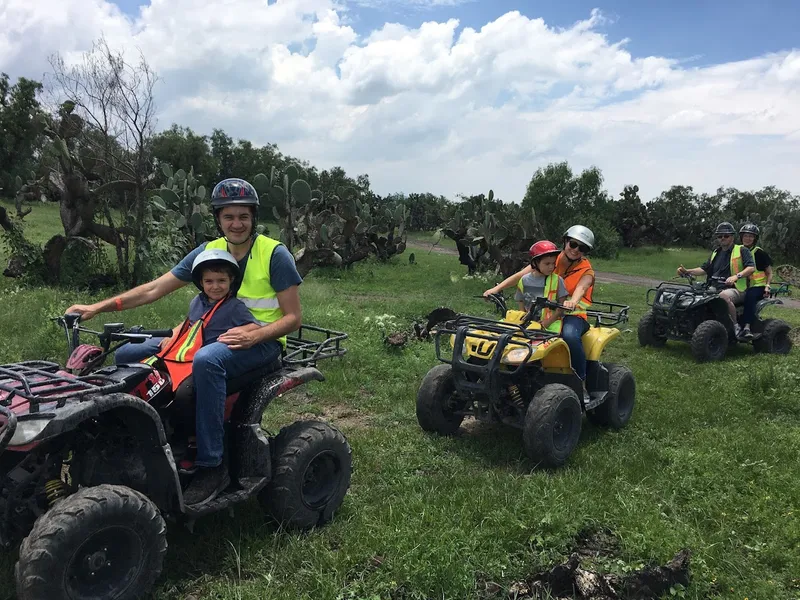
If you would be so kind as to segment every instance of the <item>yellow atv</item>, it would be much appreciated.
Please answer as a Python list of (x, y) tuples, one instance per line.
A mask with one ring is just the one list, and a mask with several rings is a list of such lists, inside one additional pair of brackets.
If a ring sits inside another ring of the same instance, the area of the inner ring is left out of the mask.
[(424, 430), (446, 435), (455, 434), (466, 415), (479, 420), (504, 423), (522, 429), (526, 453), (535, 463), (547, 467), (562, 467), (576, 446), (580, 436), (583, 410), (591, 422), (617, 429), (624, 427), (631, 417), (635, 402), (635, 382), (632, 372), (624, 366), (603, 363), (600, 359), (606, 345), (621, 332), (613, 326), (628, 321), (628, 306), (611, 303), (595, 303), (589, 315), (595, 322), (581, 339), (587, 358), (587, 387), (590, 398), (584, 399), (582, 382), (571, 367), (569, 347), (559, 335), (542, 329), (537, 320), (542, 308), (563, 309), (562, 305), (538, 298), (529, 311), (507, 310), (502, 296), (493, 294), (490, 298), (504, 316), (501, 321), (461, 314), (438, 328), (435, 337), (436, 356), (443, 364), (435, 366), (424, 376), (417, 395), (416, 412), (419, 424)]

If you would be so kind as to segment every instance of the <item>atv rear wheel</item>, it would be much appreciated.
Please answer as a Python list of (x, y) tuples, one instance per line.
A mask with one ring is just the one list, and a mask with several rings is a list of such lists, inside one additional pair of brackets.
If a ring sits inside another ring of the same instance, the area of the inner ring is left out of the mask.
[(605, 400), (600, 406), (587, 412), (588, 419), (593, 423), (610, 427), (614, 429), (620, 429), (626, 425), (631, 418), (635, 403), (636, 390), (635, 379), (630, 369), (621, 365), (610, 364), (606, 366), (609, 372), (609, 389)]
[(167, 548), (165, 523), (155, 505), (144, 495), (127, 487), (107, 484), (82, 489), (59, 502), (37, 520), (30, 534), (22, 542), (16, 567), (17, 593), (21, 600), (68, 598), (76, 600), (101, 598), (118, 599), (140, 598), (148, 592), (159, 575)]
[(727, 328), (721, 322), (714, 320), (705, 320), (696, 329), (692, 337), (691, 344), (691, 350), (694, 357), (698, 362), (711, 362), (723, 360), (726, 354), (729, 341)]
[(791, 328), (789, 324), (782, 320), (778, 319), (766, 319), (764, 323), (762, 335), (757, 339), (753, 341), (753, 345), (756, 352), (780, 354), (787, 354), (791, 351), (792, 345), (792, 341), (789, 335)]
[(529, 458), (538, 464), (547, 467), (559, 467), (563, 465), (576, 446), (580, 437), (582, 414), (580, 402), (575, 392), (568, 386), (561, 384), (548, 384), (536, 392), (527, 409), (523, 430), (523, 442)]
[(332, 425), (319, 421), (300, 421), (283, 428), (275, 439), (273, 459), (273, 479), (258, 495), (259, 502), (272, 518), (283, 527), (295, 529), (308, 529), (328, 523), (341, 504), (350, 486), (352, 467), (351, 448), (342, 433)]
[(656, 318), (654, 312), (650, 309), (641, 319), (638, 326), (638, 340), (640, 345), (644, 347), (649, 345), (655, 347), (663, 347), (666, 343), (666, 338), (657, 336), (655, 332), (655, 328)]
[(416, 413), (418, 421), (423, 430), (438, 433), (442, 435), (451, 435), (458, 430), (464, 418), (464, 414), (456, 414), (453, 405), (454, 395), (456, 391), (451, 366), (447, 364), (441, 364), (430, 369), (423, 379), (417, 394)]

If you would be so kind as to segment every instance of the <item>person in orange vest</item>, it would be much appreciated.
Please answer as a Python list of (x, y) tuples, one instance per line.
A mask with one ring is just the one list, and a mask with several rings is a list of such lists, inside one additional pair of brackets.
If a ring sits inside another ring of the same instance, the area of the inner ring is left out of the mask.
[[(234, 327), (219, 336), (216, 342), (201, 347), (193, 357), (193, 373), (196, 393), (197, 457), (194, 464), (198, 469), (184, 495), (186, 505), (201, 506), (211, 501), (229, 485), (230, 478), (224, 459), (224, 404), (218, 398), (224, 398), (227, 380), (276, 361), (286, 345), (286, 336), (302, 326), (302, 308), (298, 291), (302, 281), (290, 250), (279, 241), (258, 233), (256, 226), (260, 202), (255, 187), (241, 178), (229, 178), (217, 183), (211, 194), (211, 206), (220, 236), (195, 248), (168, 272), (153, 280), (116, 296), (89, 305), (75, 304), (65, 312), (80, 313), (84, 322), (99, 313), (125, 310), (152, 303), (184, 286), (192, 283), (191, 268), (196, 257), (206, 249), (227, 250), (237, 262), (241, 273), (237, 295), (260, 324), (257, 328), (246, 326)], [(160, 351), (161, 339), (151, 339), (146, 343), (122, 346), (115, 354), (116, 364), (136, 363)]]
[(702, 266), (688, 269), (681, 264), (676, 271), (679, 276), (690, 274), (697, 276), (706, 275), (709, 281), (724, 281), (728, 287), (718, 294), (727, 304), (730, 317), (733, 323), (735, 335), (739, 338), (742, 330), (737, 321), (736, 304), (744, 302), (745, 292), (748, 286), (748, 279), (755, 270), (755, 263), (749, 248), (734, 243), (735, 230), (731, 222), (722, 222), (716, 228), (715, 233), (720, 248), (714, 249), (709, 259)]
[(758, 226), (752, 223), (746, 223), (739, 231), (742, 245), (751, 251), (755, 265), (755, 270), (749, 277), (749, 286), (745, 293), (744, 306), (742, 320), (742, 329), (740, 337), (747, 340), (752, 339), (751, 324), (756, 320), (756, 305), (762, 299), (769, 296), (771, 292), (771, 283), (773, 276), (772, 263), (770, 255), (757, 245), (760, 232)]
[[(562, 318), (561, 335), (570, 349), (571, 365), (576, 374), (584, 383), (584, 402), (590, 402), (590, 396), (585, 387), (586, 371), (586, 357), (581, 338), (589, 329), (588, 317), (586, 311), (591, 305), (595, 274), (586, 255), (594, 248), (595, 241), (593, 232), (585, 226), (575, 225), (565, 231), (563, 235), (564, 248), (557, 257), (555, 271), (564, 281), (565, 287), (570, 298), (562, 303), (571, 311)], [(496, 286), (485, 291), (484, 296), (498, 292), (503, 289), (517, 284), (521, 278), (533, 271), (528, 265)]]
[(193, 283), (201, 292), (190, 301), (187, 317), (183, 322), (175, 327), (171, 337), (163, 338), (159, 343), (160, 352), (155, 356), (163, 359), (171, 375), (173, 390), (177, 388), (192, 372), (192, 361), (198, 349), (214, 342), (231, 328), (242, 327), (245, 332), (258, 329), (259, 323), (241, 300), (236, 298), (234, 283), (239, 275), (239, 265), (233, 256), (227, 251), (215, 249), (203, 250), (193, 261), (191, 273)]

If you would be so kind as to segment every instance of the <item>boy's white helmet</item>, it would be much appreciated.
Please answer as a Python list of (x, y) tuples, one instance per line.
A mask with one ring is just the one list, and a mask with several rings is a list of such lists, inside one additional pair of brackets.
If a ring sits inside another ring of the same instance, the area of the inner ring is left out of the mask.
[(224, 267), (230, 271), (233, 279), (238, 278), (240, 269), (238, 263), (232, 254), (224, 250), (218, 249), (206, 249), (197, 255), (193, 262), (191, 273), (193, 282), (198, 289), (202, 291), (202, 270), (212, 266), (217, 267)]

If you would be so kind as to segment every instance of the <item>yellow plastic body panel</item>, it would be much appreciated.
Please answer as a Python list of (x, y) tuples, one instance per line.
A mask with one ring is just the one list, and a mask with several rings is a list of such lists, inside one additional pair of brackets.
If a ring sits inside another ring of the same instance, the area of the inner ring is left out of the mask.
[(587, 360), (598, 361), (608, 343), (614, 338), (620, 334), (619, 329), (612, 327), (590, 327), (586, 334), (582, 335), (582, 341)]

